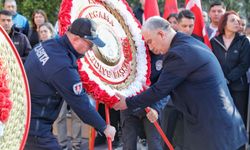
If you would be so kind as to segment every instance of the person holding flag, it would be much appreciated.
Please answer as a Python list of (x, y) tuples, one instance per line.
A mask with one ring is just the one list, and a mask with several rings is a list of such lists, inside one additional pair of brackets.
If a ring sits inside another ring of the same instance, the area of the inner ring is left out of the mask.
[(206, 29), (205, 23), (203, 17), (202, 11), (201, 2), (200, 0), (187, 0), (185, 1), (186, 9), (187, 9), (193, 12), (193, 13), (195, 17), (195, 22), (194, 26), (193, 35), (195, 35), (201, 38), (201, 40), (202, 38), (204, 42), (211, 50), (211, 45), (209, 39)]

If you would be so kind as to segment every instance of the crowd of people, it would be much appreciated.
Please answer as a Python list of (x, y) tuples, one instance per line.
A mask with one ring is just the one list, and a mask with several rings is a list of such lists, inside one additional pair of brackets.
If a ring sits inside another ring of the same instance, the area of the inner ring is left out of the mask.
[[(111, 125), (105, 125), (104, 106), (100, 105), (99, 114), (90, 103), (88, 95), (83, 88), (77, 69), (76, 60), (84, 56), (84, 53), (91, 49), (94, 43), (97, 47), (102, 47), (106, 44), (96, 36), (92, 35), (96, 25), (91, 20), (84, 18), (76, 19), (63, 36), (59, 37), (55, 27), (49, 22), (46, 12), (42, 10), (35, 10), (29, 20), (17, 12), (17, 5), (15, 0), (5, 0), (3, 8), (0, 12), (0, 24), (8, 34), (15, 46), (24, 64), (29, 82), (32, 104), (30, 130), (25, 150), (62, 149), (68, 149), (67, 124), (67, 115), (72, 119), (72, 149), (81, 150), (82, 134), (82, 121), (92, 125), (100, 132), (97, 136), (95, 145), (105, 144), (106, 138), (111, 138), (114, 147), (121, 147), (125, 150), (136, 150), (138, 139), (142, 139), (149, 150), (168, 150), (152, 122), (158, 121), (169, 140), (177, 150), (245, 150), (245, 144), (249, 142), (249, 132), (248, 107), (250, 74), (248, 70), (250, 65), (250, 26), (247, 19), (232, 10), (227, 10), (223, 2), (212, 2), (207, 12), (203, 10), (203, 17), (206, 24), (206, 28), (211, 44), (211, 49), (204, 45), (203, 38), (193, 34), (194, 26), (196, 18), (192, 11), (181, 8), (178, 13), (170, 14), (167, 18), (155, 17), (145, 20), (144, 15), (144, 6), (145, 0), (140, 0), (141, 5), (133, 9), (135, 16), (142, 25), (142, 34), (150, 51), (151, 61), (151, 86), (144, 92), (136, 96), (127, 98), (119, 94), (120, 102), (116, 104), (111, 112)], [(55, 138), (52, 131), (54, 122), (58, 130)], [(150, 114), (147, 114), (143, 108), (150, 107)], [(62, 78), (66, 76), (70, 77), (67, 81)]]

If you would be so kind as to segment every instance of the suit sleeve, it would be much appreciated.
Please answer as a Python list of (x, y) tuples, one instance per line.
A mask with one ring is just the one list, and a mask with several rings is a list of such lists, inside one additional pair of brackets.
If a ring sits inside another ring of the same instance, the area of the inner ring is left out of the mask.
[(88, 97), (83, 88), (79, 94), (75, 92), (74, 91), (74, 86), (78, 83), (82, 84), (81, 83), (79, 75), (76, 69), (72, 67), (65, 67), (54, 74), (50, 81), (59, 93), (67, 103), (74, 111), (79, 117), (82, 121), (94, 127), (99, 131), (103, 132), (106, 128), (106, 124), (102, 117), (99, 114), (91, 104)]
[(191, 64), (195, 64), (189, 59), (185, 60), (184, 57), (172, 52), (173, 53), (169, 52), (166, 57), (163, 63), (163, 69), (156, 83), (148, 89), (140, 94), (132, 97), (127, 98), (126, 101), (128, 108), (133, 109), (140, 107), (144, 108), (164, 98), (174, 89), (180, 84), (183, 82), (193, 69), (195, 67)]

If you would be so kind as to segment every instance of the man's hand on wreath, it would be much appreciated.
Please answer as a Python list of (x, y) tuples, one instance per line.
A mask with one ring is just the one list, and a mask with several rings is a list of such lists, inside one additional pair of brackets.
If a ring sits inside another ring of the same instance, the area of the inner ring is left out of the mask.
[(126, 101), (126, 97), (118, 93), (116, 93), (116, 95), (119, 99), (119, 102), (115, 103), (113, 107), (115, 110), (123, 110), (127, 109), (127, 105), (125, 99)]

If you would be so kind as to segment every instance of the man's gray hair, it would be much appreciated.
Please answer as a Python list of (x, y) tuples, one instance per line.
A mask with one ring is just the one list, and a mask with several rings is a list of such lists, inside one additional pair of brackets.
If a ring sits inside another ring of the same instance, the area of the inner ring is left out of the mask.
[(151, 17), (148, 19), (146, 21), (143, 25), (144, 30), (145, 29), (152, 30), (160, 29), (165, 30), (165, 31), (169, 29), (170, 25), (170, 23), (166, 20), (164, 18), (157, 16), (153, 16), (155, 17)]

